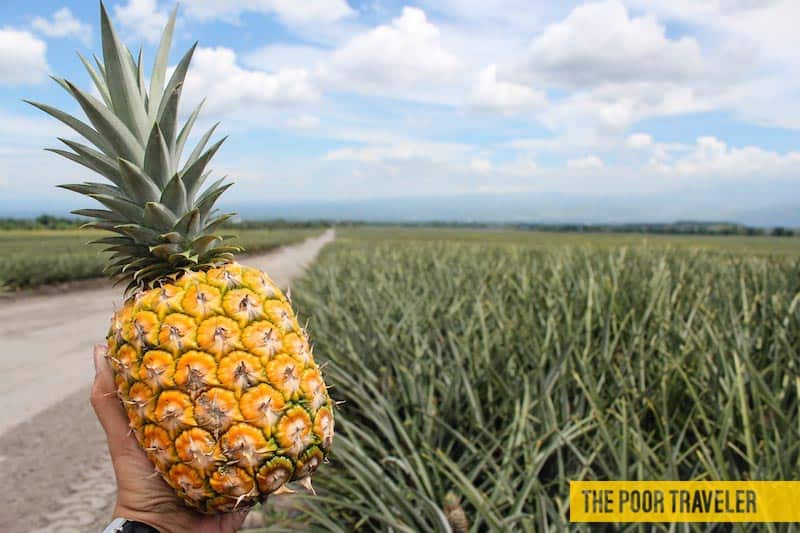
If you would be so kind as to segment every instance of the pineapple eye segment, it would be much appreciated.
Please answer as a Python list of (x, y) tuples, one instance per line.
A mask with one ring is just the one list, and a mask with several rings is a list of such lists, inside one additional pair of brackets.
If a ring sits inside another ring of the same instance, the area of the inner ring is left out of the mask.
[(179, 464), (172, 467), (169, 472), (169, 479), (173, 487), (183, 492), (185, 496), (192, 500), (198, 501), (211, 496), (211, 491), (206, 487), (202, 476), (193, 468), (187, 465)]
[(293, 407), (286, 412), (279, 422), (276, 437), (283, 450), (287, 452), (292, 456), (296, 458), (311, 441), (311, 421), (307, 412), (303, 409), (299, 407)]
[(267, 377), (270, 383), (284, 394), (285, 398), (292, 398), (298, 390), (300, 385), (301, 368), (301, 364), (293, 358), (285, 354), (281, 354), (272, 359), (267, 363), (266, 372)]
[(314, 433), (321, 443), (323, 448), (327, 450), (330, 449), (332, 443), (334, 431), (334, 422), (332, 414), (329, 407), (321, 407), (317, 413), (314, 423)]
[(298, 466), (293, 479), (300, 479), (309, 478), (317, 469), (323, 460), (323, 453), (317, 446), (312, 446), (303, 453), (301, 458), (298, 461)]
[(282, 302), (274, 300), (269, 300), (264, 303), (264, 310), (269, 320), (280, 328), (284, 333), (288, 333), (300, 330), (299, 325), (296, 321), (291, 310), (288, 305)]
[(174, 386), (174, 382), (173, 377), (175, 369), (174, 361), (170, 353), (159, 350), (152, 350), (146, 353), (142, 361), (140, 372), (140, 379), (146, 383), (154, 389), (164, 388)]
[(304, 371), (301, 382), (301, 388), (307, 397), (310, 397), (310, 403), (312, 412), (316, 412), (320, 407), (328, 402), (327, 390), (320, 374), (316, 368), (309, 368)]
[(234, 350), (240, 346), (240, 330), (236, 322), (227, 317), (219, 316), (215, 316), (204, 321), (200, 324), (197, 334), (197, 340), (199, 348), (204, 351), (213, 355), (218, 358)]
[(285, 401), (282, 394), (267, 384), (261, 384), (256, 387), (245, 392), (240, 399), (240, 407), (244, 421), (245, 421), (262, 429), (267, 437), (271, 436), (273, 428), (279, 419), (285, 408)]
[(244, 285), (250, 288), (263, 298), (270, 299), (275, 298), (282, 299), (282, 296), (279, 290), (271, 279), (264, 273), (254, 269), (245, 269), (243, 276)]
[(278, 352), (282, 346), (280, 336), (274, 325), (269, 322), (264, 321), (260, 321), (247, 326), (244, 330), (242, 336), (242, 342), (247, 351), (267, 360)]
[(159, 343), (162, 348), (170, 350), (175, 354), (183, 352), (197, 347), (195, 339), (197, 334), (197, 327), (194, 319), (187, 315), (176, 313), (168, 315), (163, 321), (159, 333)]
[(264, 494), (269, 494), (274, 492), (290, 480), (292, 472), (294, 468), (291, 461), (283, 457), (276, 457), (267, 462), (257, 473), (256, 478), (260, 491)]
[(263, 310), (259, 302), (258, 296), (248, 289), (235, 289), (226, 293), (223, 302), (223, 307), (227, 315), (237, 320), (242, 327), (253, 321), (263, 317)]
[(194, 351), (189, 351), (179, 359), (175, 373), (174, 380), (177, 385), (195, 394), (206, 389), (210, 386), (218, 384), (215, 372), (216, 368), (216, 362), (213, 356), (204, 352)]
[(235, 390), (237, 395), (241, 395), (242, 389), (248, 387), (257, 383), (263, 379), (262, 365), (258, 358), (245, 352), (236, 351), (221, 359), (217, 373), (219, 379), (222, 384), (230, 389)]
[(220, 444), (224, 455), (229, 459), (229, 463), (251, 470), (258, 466), (264, 456), (273, 453), (276, 449), (275, 445), (270, 446), (261, 431), (256, 428), (245, 423), (240, 423), (231, 427), (220, 439)]
[(174, 283), (174, 285), (184, 290), (184, 291), (202, 284), (206, 284), (207, 280), (205, 272), (201, 271), (191, 271), (183, 273)]
[[(126, 326), (129, 322), (133, 313), (132, 306), (125, 306), (119, 311), (114, 313), (112, 318), (109, 337), (112, 337), (115, 345), (121, 345), (125, 340), (125, 332)], [(108, 348), (111, 349), (111, 344)]]
[(115, 354), (109, 351), (109, 360), (112, 367), (118, 375), (122, 375), (127, 379), (133, 378), (139, 371), (139, 353), (132, 346), (125, 344), (118, 349)]
[(226, 265), (226, 266), (209, 270), (206, 274), (209, 285), (210, 284), (225, 290), (240, 287), (243, 281), (242, 267), (238, 265)]
[(168, 433), (162, 428), (152, 424), (147, 424), (143, 430), (143, 445), (146, 452), (160, 472), (167, 472), (171, 464), (177, 460), (177, 456), (173, 447), (172, 441)]
[(209, 390), (200, 395), (195, 403), (195, 414), (198, 424), (209, 430), (217, 439), (221, 432), (226, 431), (234, 421), (242, 419), (241, 415), (238, 410), (238, 404), (233, 392), (222, 388), (217, 387)]
[(116, 373), (114, 377), (117, 392), (117, 396), (122, 399), (127, 395), (129, 391), (130, 385), (128, 378), (122, 374)]
[(253, 479), (243, 468), (235, 467), (227, 467), (217, 471), (211, 476), (210, 483), (211, 487), (218, 493), (225, 496), (236, 498), (242, 496), (246, 496), (254, 492), (255, 486)]
[(140, 308), (150, 310), (156, 313), (162, 321), (166, 315), (171, 312), (181, 311), (181, 305), (184, 295), (184, 291), (180, 288), (174, 285), (164, 285), (164, 286), (147, 291), (136, 304)]
[(198, 283), (188, 288), (185, 293), (181, 305), (185, 313), (193, 317), (198, 321), (218, 314), (222, 314), (221, 301), (221, 296), (219, 290), (215, 287), (205, 284)]
[(152, 389), (147, 384), (140, 382), (132, 384), (129, 390), (129, 399), (124, 403), (132, 426), (136, 428), (141, 427), (145, 420), (151, 421), (155, 421), (155, 396)]
[(215, 440), (210, 433), (200, 428), (192, 428), (181, 433), (175, 442), (175, 448), (180, 459), (185, 463), (202, 471), (210, 471), (219, 462), (223, 461), (224, 457), (218, 452)]
[(126, 323), (123, 329), (123, 338), (134, 347), (141, 352), (147, 347), (152, 347), (158, 345), (159, 320), (155, 313), (147, 311), (139, 311), (133, 315), (132, 320)]
[(158, 398), (155, 411), (155, 416), (156, 420), (160, 425), (168, 430), (170, 434), (175, 435), (184, 428), (196, 425), (193, 414), (193, 405), (191, 399), (184, 393), (174, 390), (169, 390), (161, 393)]
[(291, 333), (285, 336), (283, 344), (284, 351), (307, 365), (313, 362), (313, 358), (306, 338), (295, 333)]

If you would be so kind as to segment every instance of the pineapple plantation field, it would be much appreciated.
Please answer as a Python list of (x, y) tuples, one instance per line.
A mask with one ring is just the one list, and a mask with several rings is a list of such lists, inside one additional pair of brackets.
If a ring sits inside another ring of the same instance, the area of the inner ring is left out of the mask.
[[(108, 235), (100, 230), (69, 230), (12, 230), (0, 231), (0, 278), (9, 288), (28, 288), (47, 284), (101, 277), (108, 258), (99, 245), (88, 246), (87, 242)], [(247, 253), (261, 253), (280, 246), (297, 242), (321, 233), (323, 229), (284, 228), (280, 229), (245, 229), (228, 231), (238, 235), (237, 243), (244, 247)]]
[[(569, 480), (786, 480), (800, 477), (800, 245), (789, 239), (623, 236), (424, 229), (365, 228), (341, 230), (295, 291), (295, 305), (306, 319), (334, 399), (341, 401), (331, 463), (313, 478), (318, 496), (299, 496), (302, 521), (317, 531), (535, 531), (590, 530), (569, 524), (568, 487)], [(670, 525), (619, 526), (628, 531), (762, 531), (764, 526)], [(797, 525), (769, 525), (770, 531), (799, 531)]]

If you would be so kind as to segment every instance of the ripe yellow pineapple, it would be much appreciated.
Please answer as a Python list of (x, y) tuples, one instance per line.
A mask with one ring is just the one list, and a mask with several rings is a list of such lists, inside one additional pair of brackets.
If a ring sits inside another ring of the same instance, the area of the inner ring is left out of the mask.
[(175, 11), (165, 28), (147, 89), (141, 52), (137, 58), (120, 42), (101, 3), (103, 61), (96, 59), (96, 67), (81, 57), (103, 102), (64, 79), (55, 80), (77, 100), (90, 123), (43, 104), (29, 102), (73, 128), (95, 147), (61, 138), (70, 150), (51, 150), (104, 176), (111, 184), (89, 182), (61, 186), (99, 201), (107, 209), (81, 209), (74, 213), (95, 219), (87, 225), (117, 234), (95, 241), (107, 245), (112, 259), (106, 270), (114, 280), (128, 282), (125, 305), (114, 314), (107, 339), (119, 397), (125, 406), (133, 433), (163, 478), (189, 506), (206, 513), (219, 513), (251, 506), (295, 479), (310, 489), (310, 477), (331, 449), (333, 434), (333, 407), (303, 328), (299, 325), (287, 298), (265, 273), (233, 262), (237, 247), (228, 246), (216, 231), (232, 214), (219, 214), (212, 206), (229, 185), (220, 180), (202, 189), (209, 172), (205, 169), (223, 141), (205, 148), (216, 126), (201, 137), (196, 147), (181, 166), (183, 148), (201, 108), (196, 108), (179, 131), (177, 122), (179, 98), (194, 47), (184, 56), (166, 81), (167, 61), (175, 20)]

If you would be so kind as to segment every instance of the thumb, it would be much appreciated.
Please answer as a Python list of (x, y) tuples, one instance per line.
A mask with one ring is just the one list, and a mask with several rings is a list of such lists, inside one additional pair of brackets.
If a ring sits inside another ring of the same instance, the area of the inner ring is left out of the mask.
[(107, 436), (109, 447), (112, 452), (119, 449), (128, 437), (129, 427), (127, 415), (117, 395), (116, 387), (113, 372), (107, 360), (107, 347), (103, 345), (95, 345), (93, 356), (96, 373), (90, 396), (91, 404)]

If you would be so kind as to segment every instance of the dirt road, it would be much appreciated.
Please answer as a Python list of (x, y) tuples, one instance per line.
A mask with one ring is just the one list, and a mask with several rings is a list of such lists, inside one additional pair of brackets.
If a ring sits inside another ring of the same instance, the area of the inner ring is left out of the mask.
[[(7, 488), (6, 501), (0, 507), (0, 531), (100, 531), (107, 520), (114, 497), (114, 482), (102, 432), (88, 404), (88, 393), (93, 375), (91, 356), (91, 345), (103, 339), (112, 309), (121, 304), (121, 289), (99, 288), (63, 294), (23, 297), (14, 301), (0, 301), (0, 406), (0, 477)], [(333, 240), (335, 234), (330, 230), (322, 235), (292, 246), (284, 247), (265, 255), (246, 258), (241, 262), (265, 270), (280, 285), (285, 287), (305, 270), (325, 244)]]

